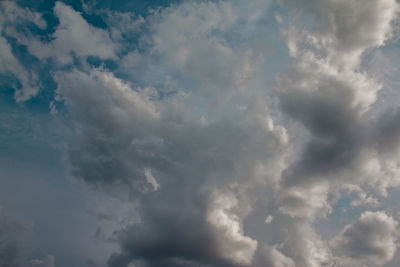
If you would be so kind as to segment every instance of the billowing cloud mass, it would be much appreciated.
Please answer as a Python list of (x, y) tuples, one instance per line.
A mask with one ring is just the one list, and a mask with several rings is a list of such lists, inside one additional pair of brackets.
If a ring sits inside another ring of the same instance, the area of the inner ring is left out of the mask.
[[(87, 204), (88, 211), (98, 217), (91, 234), (97, 241), (117, 245), (110, 253), (106, 263), (87, 259), (83, 266), (134, 267), (192, 266), (197, 267), (246, 267), (391, 266), (398, 256), (398, 207), (391, 202), (398, 200), (397, 188), (400, 184), (400, 110), (385, 107), (386, 82), (368, 66), (368, 59), (393, 45), (398, 51), (398, 17), (400, 6), (396, 0), (293, 0), (271, 1), (256, 0), (248, 2), (226, 1), (177, 1), (164, 6), (148, 6), (146, 13), (135, 10), (118, 10), (83, 0), (80, 9), (57, 0), (45, 14), (9, 1), (1, 2), (0, 31), (0, 72), (20, 82), (14, 87), (16, 101), (32, 101), (39, 92), (50, 91), (46, 104), (54, 120), (63, 125), (61, 150), (64, 154), (71, 180), (87, 198), (95, 194), (103, 204)], [(20, 266), (65, 267), (49, 253), (40, 260), (23, 261), (8, 250), (9, 237), (4, 244), (0, 242), (0, 265)], [(15, 51), (16, 44), (38, 64), (49, 70), (49, 88), (39, 87), (41, 76), (25, 67)], [(8, 227), (18, 227), (18, 223), (7, 223)], [(0, 233), (5, 226), (0, 220)]]
[(396, 241), (398, 234), (396, 230), (398, 223), (384, 213), (380, 212), (371, 212), (367, 211), (361, 215), (358, 221), (351, 225), (347, 225), (344, 229), (332, 242), (333, 249), (334, 253), (343, 256), (349, 260), (349, 265), (362, 264), (373, 264), (379, 266), (392, 258), (396, 250)]

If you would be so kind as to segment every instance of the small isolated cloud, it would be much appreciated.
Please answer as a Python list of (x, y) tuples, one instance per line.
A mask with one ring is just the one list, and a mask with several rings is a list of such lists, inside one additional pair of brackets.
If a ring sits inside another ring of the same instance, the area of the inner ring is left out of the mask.
[(265, 220), (265, 223), (268, 224), (272, 222), (274, 218), (272, 215), (268, 215)]
[(144, 172), (144, 174), (148, 183), (150, 183), (152, 186), (154, 191), (157, 191), (158, 190), (160, 186), (159, 184), (152, 174), (151, 169), (145, 169)]

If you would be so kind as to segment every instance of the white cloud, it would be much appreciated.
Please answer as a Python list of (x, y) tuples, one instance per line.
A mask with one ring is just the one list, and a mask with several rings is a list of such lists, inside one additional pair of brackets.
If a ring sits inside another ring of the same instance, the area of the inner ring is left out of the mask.
[(24, 9), (17, 6), (14, 2), (6, 1), (2, 1), (0, 4), (0, 50), (0, 73), (8, 74), (10, 73), (16, 77), (22, 85), (20, 86), (14, 85), (15, 91), (14, 97), (17, 102), (25, 101), (36, 95), (39, 91), (40, 84), (36, 75), (33, 71), (30, 71), (24, 67), (20, 61), (16, 58), (12, 51), (12, 47), (6, 38), (9, 34), (12, 35), (16, 27), (29, 22), (33, 23), (40, 28), (46, 28), (46, 22), (41, 17), (40, 13), (33, 12), (26, 8)]
[(286, 256), (278, 250), (279, 246), (280, 245), (276, 245), (271, 247), (269, 246), (264, 246), (264, 250), (265, 256), (266, 257), (269, 264), (268, 266), (275, 267), (294, 267), (296, 266), (294, 261), (290, 258)]
[(274, 218), (272, 215), (268, 215), (265, 220), (265, 223), (268, 224), (272, 222)]
[(351, 2), (343, 0), (339, 1), (330, 0), (326, 1), (306, 0), (298, 1), (284, 0), (284, 2), (295, 6), (314, 18), (317, 31), (312, 34), (318, 46), (327, 49), (329, 60), (336, 63), (343, 67), (356, 67), (360, 62), (360, 57), (365, 49), (382, 46), (388, 38), (392, 37), (392, 23), (397, 16), (399, 11), (399, 4), (394, 0), (375, 0), (366, 2), (361, 0), (351, 1)]
[(80, 13), (76, 11), (69, 6), (59, 1), (55, 3), (54, 12), (58, 18), (60, 23), (52, 35), (52, 41), (48, 43), (42, 42), (34, 38), (25, 38), (20, 36), (21, 41), (26, 45), (31, 53), (41, 59), (52, 57), (57, 63), (62, 65), (72, 63), (73, 59), (72, 53), (79, 58), (85, 59), (90, 56), (95, 56), (101, 59), (117, 59), (117, 52), (119, 48), (118, 44), (113, 42), (108, 31), (91, 25), (82, 17)]
[(151, 169), (146, 169), (144, 170), (144, 174), (146, 178), (146, 179), (152, 186), (154, 191), (157, 191), (158, 190), (160, 186), (159, 184), (152, 174)]
[(233, 194), (218, 192), (214, 192), (211, 202), (209, 211), (207, 215), (207, 220), (213, 227), (214, 232), (216, 236), (217, 244), (224, 258), (237, 264), (250, 265), (252, 264), (254, 254), (257, 247), (257, 241), (252, 239), (249, 237), (244, 235), (241, 223), (239, 217), (231, 211), (238, 205), (237, 200)]

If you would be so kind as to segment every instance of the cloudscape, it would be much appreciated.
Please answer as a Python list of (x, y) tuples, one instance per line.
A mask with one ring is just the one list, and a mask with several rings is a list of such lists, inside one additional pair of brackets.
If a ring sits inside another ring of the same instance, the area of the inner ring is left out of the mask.
[(0, 267), (378, 267), (398, 267), (400, 262), (400, 70), (400, 3), (396, 0), (240, 0), (40, 0), (36, 1), (2, 0), (0, 8)]

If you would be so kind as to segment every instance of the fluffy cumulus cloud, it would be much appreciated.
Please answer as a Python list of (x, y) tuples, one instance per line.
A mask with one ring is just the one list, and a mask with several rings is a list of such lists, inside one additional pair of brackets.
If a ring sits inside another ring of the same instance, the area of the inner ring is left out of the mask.
[[(6, 1), (0, 17), (0, 45), (0, 71), (14, 75), (21, 85), (14, 97), (22, 102), (36, 95), (40, 78), (23, 67), (12, 48), (15, 42), (40, 63), (51, 65), (51, 79), (55, 87), (49, 104), (53, 118), (64, 122), (69, 131), (63, 146), (72, 180), (83, 186), (82, 194), (97, 194), (103, 204), (91, 209), (101, 220), (92, 228), (98, 241), (119, 245), (100, 266), (116, 267), (189, 266), (255, 267), (384, 266), (396, 257), (398, 226), (394, 209), (387, 204), (394, 187), (399, 187), (400, 144), (399, 111), (386, 109), (379, 98), (387, 88), (384, 81), (371, 74), (365, 66), (365, 57), (394, 41), (399, 5), (395, 0), (254, 1), (246, 3), (235, 1), (184, 1), (157, 8), (150, 8), (143, 14), (106, 8), (96, 9), (96, 3), (83, 3), (81, 11), (58, 0), (49, 11), (56, 24), (49, 26), (39, 13)], [(10, 266), (19, 260), (6, 245), (10, 239), (0, 244), (0, 263)], [(27, 266), (55, 267), (54, 257), (50, 255), (41, 260), (27, 261)], [(316, 226), (325, 223), (335, 226), (325, 236)], [(346, 210), (350, 210), (346, 222), (337, 218)], [(0, 239), (4, 227), (0, 220)], [(111, 198), (119, 204), (106, 203)]]

